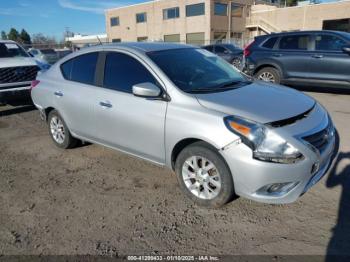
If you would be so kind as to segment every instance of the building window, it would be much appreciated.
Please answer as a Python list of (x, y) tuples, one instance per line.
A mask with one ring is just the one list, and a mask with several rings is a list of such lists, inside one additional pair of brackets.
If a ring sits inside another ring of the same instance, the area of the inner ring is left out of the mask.
[(227, 16), (227, 4), (219, 3), (215, 3), (214, 6), (214, 14), (220, 16)]
[(243, 16), (244, 7), (243, 6), (232, 3), (231, 6), (231, 13), (232, 17), (243, 17)]
[(148, 41), (148, 37), (138, 37), (137, 40), (137, 42), (144, 42)]
[(188, 33), (186, 36), (186, 43), (188, 44), (199, 45), (203, 45), (205, 42), (205, 33)]
[(116, 43), (121, 42), (121, 39), (112, 39), (112, 43)]
[(198, 3), (200, 4), (187, 5), (186, 8), (186, 17), (197, 16), (204, 15), (205, 13), (205, 4), (203, 3)]
[(180, 42), (180, 34), (173, 34), (171, 35), (164, 35), (164, 42)]
[(147, 22), (147, 13), (138, 13), (140, 14), (136, 14), (136, 22), (139, 23), (143, 23)]
[(164, 9), (163, 12), (163, 18), (164, 20), (171, 19), (179, 18), (179, 7), (173, 7), (175, 8)]
[(115, 26), (119, 26), (120, 22), (119, 24), (120, 20), (119, 22), (119, 17), (111, 17), (110, 19), (110, 23), (112, 27)]

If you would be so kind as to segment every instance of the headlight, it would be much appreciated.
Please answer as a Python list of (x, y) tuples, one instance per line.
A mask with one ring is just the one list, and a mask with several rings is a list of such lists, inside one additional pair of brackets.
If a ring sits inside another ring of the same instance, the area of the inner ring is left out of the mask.
[(268, 128), (261, 124), (235, 116), (231, 116), (223, 118), (228, 129), (241, 137), (243, 143), (250, 147), (253, 151), (253, 158), (263, 161), (271, 162), (288, 164), (297, 162), (303, 158), (303, 156), (294, 146), (290, 144), (281, 137), (273, 132)]

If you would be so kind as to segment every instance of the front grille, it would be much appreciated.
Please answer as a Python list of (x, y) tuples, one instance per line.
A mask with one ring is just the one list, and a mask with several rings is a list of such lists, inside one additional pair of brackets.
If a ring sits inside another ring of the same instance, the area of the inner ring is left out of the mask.
[(303, 137), (303, 139), (314, 147), (321, 153), (323, 152), (323, 151), (327, 146), (331, 139), (334, 134), (334, 133), (332, 130), (332, 124), (330, 123), (326, 128), (318, 132), (308, 136)]
[(36, 79), (37, 73), (40, 69), (36, 66), (25, 66), (21, 67), (18, 67), (0, 68), (0, 84), (13, 83), (31, 81)]

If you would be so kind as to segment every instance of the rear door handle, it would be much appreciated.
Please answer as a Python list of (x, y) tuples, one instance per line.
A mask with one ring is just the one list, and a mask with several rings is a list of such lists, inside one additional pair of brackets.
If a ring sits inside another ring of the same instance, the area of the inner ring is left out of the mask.
[(100, 102), (99, 105), (104, 108), (112, 108), (112, 104), (111, 103), (106, 101), (107, 102)]
[(315, 58), (320, 59), (318, 58), (323, 58), (325, 56), (321, 55), (314, 55), (311, 57)]
[(57, 92), (54, 92), (54, 95), (57, 97), (63, 97), (63, 93), (59, 91), (55, 91)]
[(273, 54), (274, 57), (280, 57), (284, 55), (281, 54)]

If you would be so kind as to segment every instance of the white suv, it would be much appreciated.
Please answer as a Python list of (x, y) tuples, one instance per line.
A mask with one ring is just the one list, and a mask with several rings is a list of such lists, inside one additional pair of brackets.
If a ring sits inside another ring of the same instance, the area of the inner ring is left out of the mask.
[(21, 92), (29, 90), (31, 85), (31, 81), (35, 80), (38, 72), (40, 68), (37, 62), (19, 45), (16, 42), (8, 40), (0, 40), (0, 103), (4, 99), (5, 95), (12, 94), (19, 91)]

